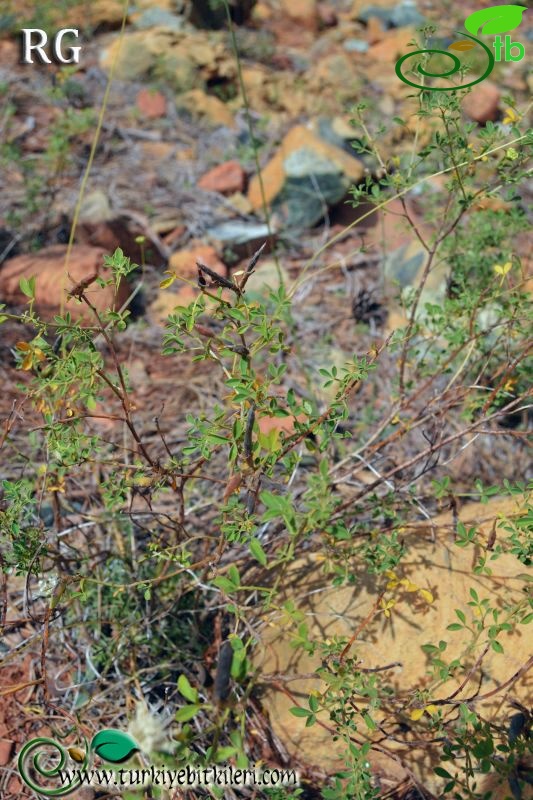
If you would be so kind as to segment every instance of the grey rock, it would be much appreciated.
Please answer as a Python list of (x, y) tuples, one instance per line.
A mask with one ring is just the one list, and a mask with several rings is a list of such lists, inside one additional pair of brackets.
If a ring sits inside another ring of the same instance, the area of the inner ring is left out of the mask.
[(283, 188), (274, 201), (273, 210), (280, 216), (287, 228), (293, 231), (312, 227), (324, 217), (329, 206), (335, 205), (344, 197), (350, 184), (349, 178), (340, 170), (338, 166), (309, 148), (302, 147), (290, 154), (284, 162), (286, 176)]
[(284, 168), (286, 175), (290, 178), (301, 178), (309, 176), (328, 175), (333, 172), (338, 173), (339, 171), (337, 167), (333, 166), (327, 158), (319, 155), (313, 150), (307, 147), (302, 147), (294, 151), (284, 160)]
[(215, 225), (208, 229), (207, 235), (211, 238), (219, 241), (226, 245), (239, 245), (262, 238), (264, 239), (269, 236), (269, 229), (266, 224), (236, 220), (230, 220)]
[(153, 7), (145, 10), (135, 22), (134, 26), (139, 29), (146, 29), (154, 27), (164, 27), (171, 31), (182, 31), (184, 27), (184, 18), (176, 15), (165, 9)]
[(385, 273), (388, 278), (398, 283), (402, 287), (412, 286), (424, 262), (425, 254), (422, 249), (414, 254), (408, 254), (408, 245), (404, 245), (386, 257), (384, 265)]
[(406, 2), (401, 3), (392, 10), (391, 17), (392, 26), (398, 28), (410, 25), (420, 26), (426, 22), (426, 18), (417, 10), (415, 3), (411, 3), (406, 0)]
[[(354, 151), (350, 148), (346, 148), (346, 140), (335, 131), (331, 120), (326, 117), (320, 117), (317, 121), (317, 132), (321, 139), (341, 149), (347, 150), (352, 156)], [(355, 138), (355, 134), (354, 136), (351, 138)]]
[(426, 22), (426, 18), (417, 10), (416, 3), (411, 0), (404, 0), (393, 8), (383, 8), (376, 6), (369, 6), (362, 10), (358, 18), (361, 22), (367, 23), (370, 17), (376, 17), (383, 23), (386, 28), (398, 28), (410, 25), (421, 25)]
[(378, 6), (368, 6), (363, 9), (358, 16), (358, 20), (366, 24), (371, 17), (378, 18), (383, 23), (385, 27), (392, 27), (391, 18), (392, 9), (382, 8)]
[(330, 163), (324, 158), (318, 157), (313, 151), (303, 148), (292, 155), (285, 163), (287, 178), (284, 188), (285, 200), (288, 211), (288, 225), (296, 229), (310, 227), (315, 224), (323, 218), (329, 206), (335, 205), (343, 198), (350, 184), (350, 180), (335, 165)]
[(248, 300), (264, 300), (270, 291), (277, 290), (282, 282), (286, 287), (291, 279), (288, 273), (281, 265), (275, 263), (274, 259), (269, 258), (259, 262), (252, 274), (246, 285), (246, 295)]
[(80, 223), (98, 224), (110, 220), (115, 216), (112, 212), (108, 196), (100, 189), (96, 189), (84, 197), (80, 211)]
[(364, 40), (352, 38), (353, 39), (347, 39), (343, 44), (344, 49), (349, 52), (367, 53), (369, 47), (369, 43)]

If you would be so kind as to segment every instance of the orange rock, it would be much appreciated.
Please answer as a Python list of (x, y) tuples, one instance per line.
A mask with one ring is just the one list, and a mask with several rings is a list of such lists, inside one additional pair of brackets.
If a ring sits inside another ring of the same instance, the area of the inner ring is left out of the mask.
[(284, 433), (287, 437), (295, 433), (295, 419), (301, 422), (305, 422), (307, 418), (303, 415), (299, 415), (296, 419), (293, 415), (283, 417), (269, 416), (264, 416), (258, 419), (258, 426), (261, 433), (267, 435), (273, 430)]
[(176, 147), (173, 143), (158, 141), (148, 141), (139, 143), (144, 154), (149, 158), (155, 160), (167, 159), (171, 155), (175, 153)]
[(317, 29), (319, 20), (317, 4), (316, 0), (281, 0), (281, 10), (291, 21), (308, 30), (315, 32)]
[[(55, 245), (44, 249), (37, 253), (22, 255), (6, 261), (0, 272), (0, 299), (4, 302), (15, 305), (27, 303), (27, 298), (20, 289), (19, 283), (22, 278), (36, 277), (35, 300), (35, 308), (45, 319), (68, 310), (74, 319), (95, 322), (94, 315), (86, 305), (74, 298), (68, 298), (66, 293), (77, 284), (97, 274), (104, 279), (111, 278), (111, 271), (104, 266), (104, 257), (109, 253), (102, 248), (83, 245), (74, 245), (71, 251), (67, 270), (65, 264), (67, 245)], [(86, 294), (92, 305), (100, 312), (113, 308), (119, 308), (127, 299), (129, 292), (126, 282), (122, 281), (116, 294), (113, 284), (102, 288), (95, 282), (86, 288)]]
[(181, 250), (171, 255), (169, 262), (169, 269), (182, 277), (190, 279), (196, 279), (198, 271), (196, 264), (197, 260), (202, 262), (207, 266), (219, 273), (225, 276), (226, 268), (224, 264), (220, 259), (214, 247), (202, 244), (193, 240), (189, 245), (187, 249)]
[(212, 95), (208, 95), (200, 89), (194, 89), (178, 96), (176, 101), (178, 105), (186, 109), (195, 117), (199, 117), (212, 126), (223, 126), (231, 128), (235, 128), (236, 124), (235, 120), (231, 112), (223, 102), (219, 98)]
[(383, 39), (384, 33), (384, 29), (381, 20), (377, 17), (369, 17), (367, 25), (367, 39), (370, 44), (375, 44)]
[(160, 118), (166, 114), (167, 106), (167, 102), (165, 97), (160, 91), (151, 91), (148, 89), (144, 88), (139, 91), (137, 98), (137, 106), (143, 117), (150, 119)]
[(409, 52), (408, 43), (413, 37), (415, 30), (411, 27), (402, 27), (402, 28), (384, 32), (380, 41), (369, 48), (367, 56), (369, 62), (388, 63), (394, 63), (401, 56)]
[(72, 25), (75, 27), (81, 27), (86, 25), (94, 28), (103, 24), (116, 26), (121, 22), (124, 11), (124, 4), (119, 0), (92, 0), (91, 4), (81, 3), (69, 4), (70, 8), (61, 7), (57, 5), (53, 13), (53, 17), (57, 24), (68, 25)]
[(484, 211), (488, 210), (495, 211), (510, 211), (512, 208), (512, 203), (503, 200), (497, 197), (482, 197), (482, 198), (474, 202), (472, 206), (472, 211)]
[[(354, 582), (336, 585), (334, 570), (326, 577), (323, 555), (307, 554), (289, 565), (278, 600), (278, 607), (289, 601), (306, 621), (310, 641), (348, 640), (355, 630), (359, 632), (350, 652), (367, 670), (392, 665), (383, 680), (394, 691), (395, 705), (400, 710), (416, 690), (428, 684), (428, 657), (423, 648), (426, 643), (445, 639), (447, 663), (457, 658), (460, 666), (446, 682), (435, 680), (428, 695), (436, 700), (449, 697), (454, 691), (460, 700), (477, 691), (475, 710), (486, 720), (502, 723), (509, 714), (508, 697), (500, 688), (512, 682), (512, 698), (526, 704), (531, 694), (530, 679), (524, 674), (515, 679), (533, 645), (532, 631), (522, 624), (499, 636), (505, 652), (488, 651), (480, 664), (481, 643), (468, 651), (469, 634), (448, 631), (448, 625), (457, 620), (455, 608), (462, 609), (469, 621), (473, 613), (469, 605), (472, 587), (495, 606), (518, 604), (524, 597), (524, 567), (515, 555), (505, 551), (495, 562), (490, 575), (474, 573), (477, 557), (471, 548), (460, 548), (450, 535), (455, 523), (449, 511), (428, 521), (414, 523), (401, 533), (408, 549), (397, 574), (425, 591), (394, 594), (398, 604), (392, 610), (391, 622), (381, 613), (371, 616), (376, 602), (376, 578), (354, 559), (349, 563)], [(254, 664), (263, 676), (269, 676), (265, 698), (272, 730), (286, 745), (290, 757), (322, 769), (330, 775), (342, 767), (346, 746), (341, 737), (332, 738), (329, 716), (319, 711), (318, 718), (325, 725), (306, 727), (305, 721), (289, 712), (295, 700), (272, 686), (271, 675), (291, 675), (290, 690), (299, 698), (325, 691), (327, 684), (314, 676), (320, 664), (319, 652), (311, 654), (293, 645), (297, 623), (275, 611), (265, 618), (260, 643), (253, 653)], [(442, 746), (422, 748), (399, 747), (392, 741), (382, 753), (368, 752), (371, 771), (402, 779), (392, 759), (399, 752), (401, 763), (430, 793), (441, 796), (444, 781), (433, 773), (442, 751)], [(495, 531), (498, 539), (505, 537), (506, 518), (526, 514), (526, 498), (516, 495), (512, 498), (493, 498), (486, 504), (470, 503), (459, 509), (459, 519), (466, 527), (475, 526), (486, 542)], [(376, 708), (371, 714), (378, 724), (391, 712)], [(500, 790), (491, 797), (501, 800), (510, 794)], [(413, 723), (414, 730), (423, 730), (423, 723)], [(478, 786), (482, 792), (489, 789), (489, 783)], [(374, 736), (366, 730), (364, 738)]]
[(468, 116), (473, 120), (480, 123), (484, 123), (496, 120), (499, 112), (500, 91), (496, 85), (490, 81), (486, 80), (475, 86), (467, 96), (463, 99), (463, 109)]
[(252, 21), (256, 23), (262, 23), (266, 22), (271, 19), (273, 15), (273, 11), (269, 4), (260, 0), (259, 0), (252, 10)]
[(207, 191), (218, 192), (222, 194), (232, 194), (243, 191), (245, 180), (245, 173), (238, 161), (233, 160), (224, 163), (217, 166), (202, 176), (198, 183), (198, 187)]
[(7, 739), (0, 739), (0, 766), (6, 766), (9, 762), (13, 753), (16, 744), (12, 741)]
[[(299, 125), (292, 128), (284, 138), (276, 154), (261, 172), (266, 201), (269, 205), (280, 192), (283, 187), (285, 180), (284, 162), (291, 153), (303, 147), (311, 149), (319, 156), (325, 157), (337, 165), (340, 170), (355, 182), (360, 181), (364, 173), (363, 164), (339, 148), (320, 139), (304, 126)], [(250, 183), (248, 197), (254, 210), (262, 209), (263, 205), (260, 182), (258, 176), (254, 176)]]
[(268, 22), (268, 29), (270, 33), (274, 35), (278, 49), (283, 51), (273, 58), (273, 64), (278, 64), (280, 60), (285, 54), (286, 48), (291, 48), (304, 49), (312, 46), (315, 39), (315, 31), (306, 28), (300, 25), (287, 24), (287, 18), (278, 15)]
[(161, 290), (155, 301), (149, 306), (149, 315), (154, 323), (163, 326), (167, 320), (169, 316), (177, 306), (187, 306), (191, 303), (198, 297), (199, 291), (187, 284), (182, 284), (177, 291), (170, 289)]

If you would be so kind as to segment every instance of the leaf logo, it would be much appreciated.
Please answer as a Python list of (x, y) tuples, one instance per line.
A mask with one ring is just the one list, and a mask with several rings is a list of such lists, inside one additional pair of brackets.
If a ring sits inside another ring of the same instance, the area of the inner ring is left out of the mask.
[(112, 763), (121, 763), (127, 760), (136, 752), (140, 751), (140, 748), (136, 741), (129, 734), (113, 729), (106, 729), (97, 733), (91, 741), (90, 750), (106, 761)]
[(448, 49), (458, 51), (465, 52), (470, 50), (476, 47), (476, 45), (474, 42), (467, 40), (459, 40), (449, 45)]
[(487, 8), (479, 10), (470, 15), (465, 21), (465, 29), (474, 35), (490, 35), (510, 32), (516, 28), (521, 24), (523, 12), (527, 9), (525, 7), (512, 4), (507, 4)]

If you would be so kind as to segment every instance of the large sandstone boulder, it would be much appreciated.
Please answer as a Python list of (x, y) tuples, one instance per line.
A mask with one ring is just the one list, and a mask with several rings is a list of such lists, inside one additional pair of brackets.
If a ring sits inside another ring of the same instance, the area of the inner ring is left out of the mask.
[[(20, 289), (20, 279), (36, 277), (36, 287), (34, 309), (46, 319), (69, 310), (73, 319), (81, 319), (94, 322), (94, 317), (87, 305), (74, 298), (68, 299), (68, 293), (75, 285), (96, 275), (108, 280), (111, 274), (110, 269), (104, 266), (104, 257), (110, 254), (102, 248), (76, 244), (72, 247), (67, 268), (65, 264), (67, 245), (54, 245), (37, 252), (18, 256), (7, 261), (0, 269), (0, 301), (12, 305), (21, 305), (26, 303), (28, 299)], [(129, 292), (126, 282), (122, 280), (117, 293), (113, 285), (101, 287), (94, 281), (86, 290), (87, 297), (99, 312), (119, 308), (127, 299)]]
[(359, 182), (365, 173), (363, 164), (344, 150), (321, 139), (306, 127), (299, 125), (292, 128), (282, 141), (276, 154), (261, 171), (261, 180), (255, 175), (250, 182), (248, 196), (254, 210), (258, 211), (263, 208), (263, 190), (266, 202), (274, 209), (291, 229), (310, 227), (323, 217), (328, 206), (338, 203), (345, 195), (350, 185)]
[[(528, 568), (509, 552), (491, 561), (493, 551), (477, 546), (459, 547), (454, 541), (454, 523), (449, 513), (406, 529), (402, 535), (409, 552), (398, 570), (398, 579), (406, 579), (423, 590), (418, 592), (400, 587), (397, 592), (389, 590), (384, 597), (397, 600), (387, 613), (371, 614), (388, 579), (369, 574), (361, 563), (347, 564), (355, 584), (334, 586), (334, 574), (328, 573), (323, 556), (308, 556), (292, 563), (283, 579), (281, 594), (276, 600), (279, 611), (267, 615), (254, 661), (264, 679), (265, 703), (274, 732), (294, 758), (332, 773), (343, 768), (344, 742), (334, 739), (328, 714), (318, 717), (325, 726), (305, 726), (306, 720), (289, 712), (297, 703), (307, 708), (310, 691), (324, 692), (327, 684), (313, 675), (320, 666), (319, 650), (313, 656), (291, 645), (303, 620), (308, 627), (310, 641), (333, 642), (337, 636), (349, 639), (360, 630), (349, 652), (366, 670), (396, 664), (380, 674), (399, 702), (390, 703), (386, 710), (370, 710), (375, 721), (395, 730), (399, 742), (414, 742), (428, 733), (428, 713), (417, 720), (412, 690), (428, 688), (430, 700), (446, 699), (469, 677), (456, 699), (465, 699), (476, 694), (488, 696), (471, 706), (487, 720), (496, 720), (504, 727), (514, 712), (508, 701), (513, 698), (527, 706), (531, 696), (531, 679), (525, 674), (512, 681), (533, 651), (531, 628), (515, 623), (511, 632), (498, 635), (504, 653), (490, 649), (478, 663), (488, 638), (485, 632), (470, 650), (471, 635), (466, 631), (449, 631), (446, 627), (459, 621), (455, 609), (465, 614), (468, 622), (476, 619), (470, 590), (499, 610), (525, 599)], [(414, 776), (422, 786), (438, 795), (446, 781), (436, 776), (433, 768), (439, 765), (439, 744), (431, 751), (388, 739), (382, 751), (370, 751), (370, 766), (383, 788), (392, 788), (391, 784)], [(484, 541), (496, 547), (506, 533), (503, 520), (520, 513), (525, 501), (520, 498), (494, 499), (487, 504), (469, 504), (459, 511), (459, 519), (467, 528), (475, 526)], [(442, 657), (448, 662), (460, 658), (461, 667), (453, 678), (444, 682), (431, 680), (427, 653), (421, 647), (446, 641)], [(371, 732), (359, 717), (358, 736), (383, 739), (382, 731)], [(481, 556), (486, 554), (490, 575), (474, 573), (474, 568)], [(289, 601), (302, 616), (293, 623), (282, 608)], [(493, 800), (511, 794), (504, 785), (493, 794)], [(480, 775), (480, 787), (493, 788), (487, 777)], [(369, 703), (358, 697), (359, 705), (369, 709)], [(447, 706), (448, 714), (457, 714), (457, 707)], [(453, 775), (454, 765), (443, 764)], [(505, 685), (505, 690), (489, 693)]]

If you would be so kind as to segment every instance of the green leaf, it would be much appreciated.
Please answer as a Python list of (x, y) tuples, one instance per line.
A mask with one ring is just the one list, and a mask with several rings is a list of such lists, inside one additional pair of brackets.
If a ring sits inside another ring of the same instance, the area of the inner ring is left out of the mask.
[(235, 747), (229, 746), (217, 748), (215, 762), (218, 763), (222, 763), (228, 761), (232, 756), (236, 755), (237, 751)]
[(267, 566), (267, 557), (260, 543), (256, 538), (252, 538), (249, 543), (249, 548), (251, 553), (256, 560), (263, 566)]
[(228, 593), (234, 592), (238, 587), (229, 579), (223, 576), (217, 576), (212, 582), (214, 586), (215, 586), (225, 592)]
[(30, 278), (21, 278), (19, 284), (20, 288), (24, 295), (28, 297), (29, 299), (33, 299), (35, 295), (35, 275)]
[(202, 704), (191, 704), (183, 707), (178, 710), (175, 715), (175, 720), (179, 722), (186, 722), (193, 718), (202, 708)]
[(312, 712), (307, 709), (299, 707), (291, 707), (289, 710), (291, 714), (292, 714), (297, 717), (306, 717), (313, 716)]
[(309, 705), (310, 709), (314, 712), (317, 712), (319, 707), (318, 698), (314, 695), (310, 695), (309, 700)]
[(448, 771), (441, 767), (436, 767), (434, 770), (435, 774), (436, 774), (441, 777), (449, 779), (453, 779), (453, 777)]
[(235, 587), (240, 587), (240, 576), (237, 568), (233, 563), (228, 570), (228, 576), (231, 581)]
[(362, 715), (365, 722), (367, 726), (370, 730), (377, 730), (377, 725), (368, 713), (364, 712)]
[(110, 729), (105, 729), (97, 733), (93, 738), (89, 749), (105, 761), (112, 763), (122, 763), (131, 757), (136, 752), (141, 750), (136, 741), (127, 733), (118, 730)]
[(190, 683), (187, 677), (183, 674), (181, 674), (178, 679), (177, 685), (178, 689), (184, 698), (189, 701), (193, 703), (197, 703), (198, 699), (198, 692)]
[(453, 623), (447, 626), (447, 630), (451, 631), (455, 631), (462, 630), (464, 626), (458, 623)]
[(491, 646), (494, 651), (498, 653), (503, 653), (504, 651), (503, 647), (497, 640), (493, 640), (492, 642), (491, 640)]
[(493, 741), (490, 737), (489, 739), (483, 740), (479, 742), (473, 747), (472, 752), (476, 758), (481, 759), (491, 755), (494, 750), (494, 746)]
[(523, 12), (527, 9), (522, 6), (511, 4), (506, 5), (499, 5), (478, 10), (467, 17), (465, 21), (465, 29), (475, 36), (479, 34), (488, 36), (494, 34), (505, 33), (513, 30), (521, 24)]

